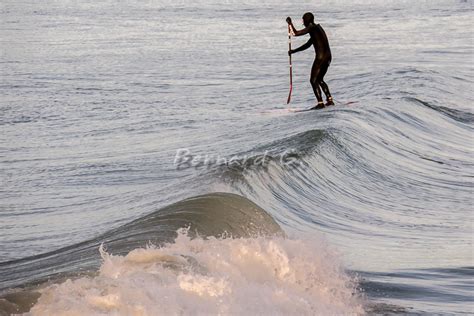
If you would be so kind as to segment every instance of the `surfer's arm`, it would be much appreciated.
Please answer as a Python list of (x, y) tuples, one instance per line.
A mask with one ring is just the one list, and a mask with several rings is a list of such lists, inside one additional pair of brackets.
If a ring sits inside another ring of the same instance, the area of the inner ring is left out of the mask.
[(294, 26), (290, 17), (289, 16), (286, 20), (289, 25), (290, 26), (292, 31), (295, 36), (301, 36), (309, 33), (311, 26), (311, 25), (301, 30), (296, 30), (296, 28)]
[(291, 23), (292, 30), (295, 36), (301, 36), (309, 33), (310, 29), (310, 27), (307, 27), (301, 30), (296, 30), (296, 29)]
[(307, 41), (308, 42), (304, 44), (298, 48), (295, 49), (290, 51), (290, 55), (291, 54), (298, 52), (303, 51), (309, 48), (313, 43), (311, 38)]
[(310, 29), (311, 26), (305, 27), (304, 29), (300, 30), (296, 30), (292, 22), (290, 25), (290, 26), (294, 35), (297, 36), (301, 36), (309, 33)]

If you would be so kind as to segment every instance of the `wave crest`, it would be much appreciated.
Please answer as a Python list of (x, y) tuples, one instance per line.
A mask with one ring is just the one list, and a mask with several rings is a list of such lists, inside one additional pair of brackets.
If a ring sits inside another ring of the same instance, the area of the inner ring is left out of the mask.
[(115, 256), (102, 252), (103, 262), (97, 277), (87, 277), (52, 286), (44, 290), (40, 299), (31, 311), (31, 315), (59, 315), (57, 311), (67, 311), (68, 315), (91, 315), (105, 313), (112, 313), (120, 315), (218, 314), (223, 315), (252, 314), (265, 314), (333, 315), (337, 314), (358, 315), (364, 312), (359, 298), (355, 294), (355, 282), (344, 273), (334, 253), (322, 243), (273, 237), (243, 238), (238, 239), (224, 238), (191, 238), (186, 230), (180, 229), (174, 243), (133, 250), (125, 256)]

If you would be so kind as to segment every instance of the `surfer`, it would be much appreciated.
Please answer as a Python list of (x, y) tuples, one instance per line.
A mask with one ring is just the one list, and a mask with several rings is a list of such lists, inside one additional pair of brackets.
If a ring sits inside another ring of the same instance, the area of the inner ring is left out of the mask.
[(334, 105), (334, 103), (327, 84), (324, 82), (324, 78), (332, 59), (331, 51), (327, 37), (323, 29), (320, 24), (314, 24), (314, 15), (308, 11), (302, 17), (305, 28), (301, 30), (296, 30), (290, 17), (287, 17), (286, 21), (290, 26), (295, 36), (301, 36), (309, 33), (310, 37), (307, 43), (304, 44), (300, 47), (293, 50), (289, 50), (289, 55), (308, 49), (312, 44), (314, 47), (316, 55), (312, 68), (310, 80), (313, 90), (318, 101), (318, 104), (311, 109), (321, 109), (325, 107), (321, 94), (321, 88), (328, 99), (327, 100), (326, 106)]

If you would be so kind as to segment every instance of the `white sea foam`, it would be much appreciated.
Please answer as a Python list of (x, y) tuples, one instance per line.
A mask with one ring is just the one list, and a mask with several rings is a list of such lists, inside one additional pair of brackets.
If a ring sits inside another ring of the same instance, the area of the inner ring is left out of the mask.
[(31, 310), (31, 315), (185, 315), (189, 314), (198, 315), (210, 314), (219, 315), (363, 315), (363, 308), (355, 292), (355, 283), (345, 274), (333, 252), (322, 242), (280, 238), (226, 239), (190, 239), (185, 230), (180, 230), (175, 242), (159, 248), (152, 246), (145, 249), (135, 249), (125, 256), (113, 256), (101, 249), (103, 263), (97, 276), (71, 280), (45, 288), (38, 302)]

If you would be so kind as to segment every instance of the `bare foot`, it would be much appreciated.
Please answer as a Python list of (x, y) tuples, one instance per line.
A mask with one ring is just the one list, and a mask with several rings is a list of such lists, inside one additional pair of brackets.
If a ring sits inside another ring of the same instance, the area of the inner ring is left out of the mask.
[(322, 103), (319, 103), (315, 106), (312, 108), (311, 109), (311, 110), (315, 110), (322, 109), (325, 107), (324, 103), (320, 102)]
[(332, 97), (330, 97), (327, 99), (326, 106), (330, 106), (335, 105), (333, 101)]

